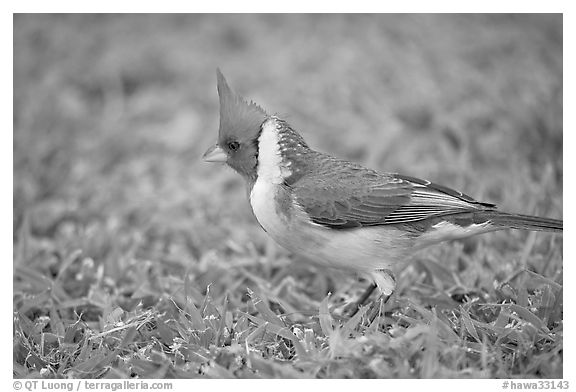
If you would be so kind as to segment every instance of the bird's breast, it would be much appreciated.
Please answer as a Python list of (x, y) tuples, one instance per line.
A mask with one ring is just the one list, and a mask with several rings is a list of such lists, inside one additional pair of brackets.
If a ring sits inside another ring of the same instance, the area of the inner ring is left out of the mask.
[(326, 248), (332, 238), (330, 230), (312, 223), (305, 211), (295, 202), (293, 195), (288, 187), (261, 180), (257, 180), (250, 193), (250, 203), (254, 214), (260, 225), (274, 241), (290, 251), (313, 260), (319, 261), (314, 252)]
[(250, 202), (255, 216), (262, 227), (271, 237), (282, 245), (286, 247), (295, 242), (298, 234), (297, 228), (306, 218), (304, 212), (296, 208), (291, 191), (285, 184), (285, 179), (292, 175), (289, 163), (284, 160), (282, 155), (281, 138), (279, 133), (280, 125), (275, 118), (271, 116), (262, 126), (262, 130), (258, 140), (258, 155), (257, 178), (250, 192)]
[(292, 199), (289, 191), (280, 185), (258, 179), (253, 186), (250, 193), (250, 202), (253, 212), (259, 223), (265, 231), (275, 239), (286, 236), (293, 228), (296, 224), (295, 219), (297, 219), (292, 203)]
[(255, 216), (261, 226), (274, 241), (288, 250), (318, 264), (334, 268), (358, 271), (372, 271), (378, 269), (390, 268), (399, 262), (404, 260), (406, 255), (413, 243), (412, 239), (407, 237), (405, 233), (392, 227), (368, 227), (346, 230), (335, 230), (313, 223), (305, 212), (294, 200), (289, 188), (268, 182), (257, 180), (250, 193), (250, 202)]

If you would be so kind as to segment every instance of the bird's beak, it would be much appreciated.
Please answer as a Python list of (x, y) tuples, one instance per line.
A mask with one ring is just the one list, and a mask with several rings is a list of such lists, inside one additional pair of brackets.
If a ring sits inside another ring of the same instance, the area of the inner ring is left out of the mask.
[(217, 144), (208, 149), (204, 154), (202, 158), (206, 162), (226, 162), (228, 157), (224, 150)]

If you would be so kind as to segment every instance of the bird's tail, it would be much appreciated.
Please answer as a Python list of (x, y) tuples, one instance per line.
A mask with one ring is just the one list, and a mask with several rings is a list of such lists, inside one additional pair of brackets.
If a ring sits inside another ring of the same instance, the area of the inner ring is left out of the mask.
[(486, 217), (490, 220), (493, 225), (502, 227), (503, 228), (508, 228), (535, 231), (544, 231), (559, 232), (563, 230), (563, 221), (555, 219), (534, 216), (515, 214), (500, 212), (489, 212)]

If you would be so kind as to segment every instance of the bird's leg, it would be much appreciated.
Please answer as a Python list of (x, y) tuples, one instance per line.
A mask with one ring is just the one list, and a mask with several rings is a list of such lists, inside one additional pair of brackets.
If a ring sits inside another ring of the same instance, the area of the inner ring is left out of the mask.
[(377, 287), (378, 286), (374, 283), (371, 283), (362, 295), (357, 302), (357, 308), (365, 304), (368, 299)]
[(394, 290), (396, 284), (394, 276), (391, 270), (387, 269), (379, 269), (370, 274), (370, 276), (373, 280), (373, 282), (364, 293), (356, 303), (350, 309), (353, 311), (350, 313), (350, 317), (356, 315), (360, 308), (368, 299), (376, 288), (378, 288), (381, 295), (386, 295), (385, 303), (388, 299)]
[(380, 306), (374, 307), (368, 316), (368, 320), (370, 321), (370, 325), (373, 323), (376, 318), (384, 314), (384, 307), (387, 303), (391, 297), (391, 295), (386, 295), (382, 294), (381, 299), (379, 305)]
[(361, 306), (365, 304), (365, 303), (377, 287), (376, 283), (371, 283), (366, 290), (362, 295), (354, 304), (350, 309), (351, 310), (350, 315), (350, 317), (353, 317), (359, 310)]

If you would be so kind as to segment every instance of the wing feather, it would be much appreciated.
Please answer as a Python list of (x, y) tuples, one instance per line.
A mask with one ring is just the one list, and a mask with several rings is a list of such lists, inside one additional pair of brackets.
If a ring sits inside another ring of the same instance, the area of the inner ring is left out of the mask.
[(316, 160), (316, 167), (291, 185), (297, 202), (315, 223), (338, 229), (414, 222), (446, 215), (483, 210), (496, 209), (493, 204), (479, 202), (467, 195), (449, 188), (423, 180), (412, 177), (395, 174), (381, 174), (351, 162), (322, 157)]

